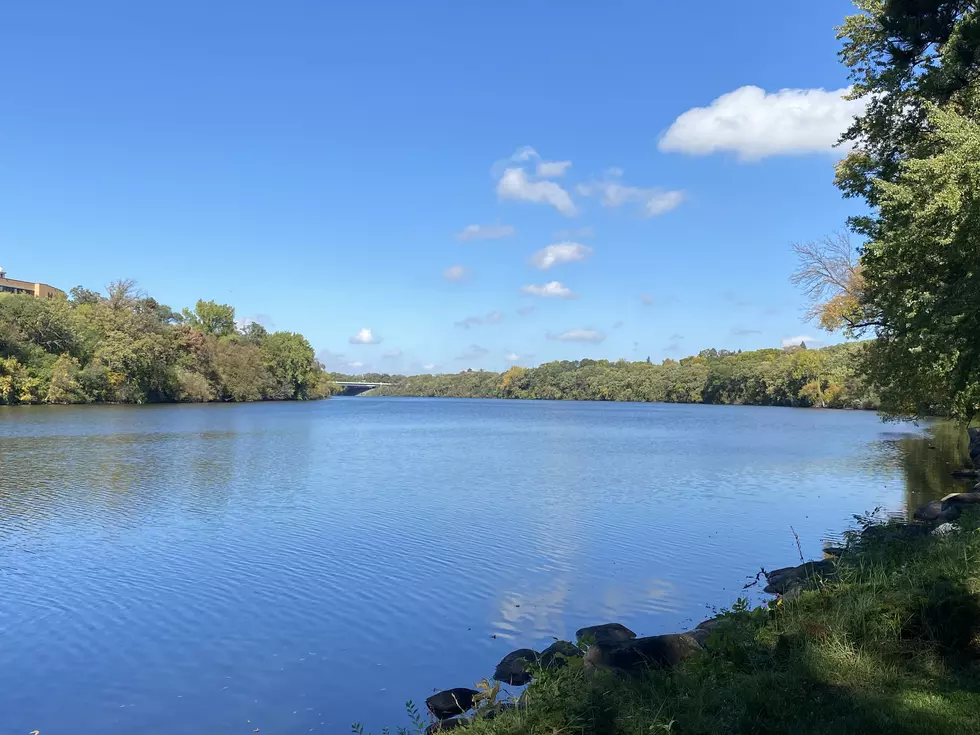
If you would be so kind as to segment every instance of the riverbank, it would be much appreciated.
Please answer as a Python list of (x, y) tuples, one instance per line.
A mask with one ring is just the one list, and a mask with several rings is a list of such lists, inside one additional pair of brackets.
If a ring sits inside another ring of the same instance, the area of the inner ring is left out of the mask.
[[(974, 733), (980, 731), (980, 487), (953, 495), (919, 508), (910, 522), (864, 523), (821, 561), (767, 573), (763, 582), (774, 598), (767, 604), (752, 610), (745, 599), (688, 633), (639, 639), (617, 627), (608, 643), (588, 630), (575, 647), (566, 647), (558, 665), (546, 655), (524, 667), (533, 680), (518, 700), (507, 699), (499, 686), (485, 682), (474, 693), (476, 712), (429, 726), (417, 721), (418, 732), (438, 732), (451, 729), (482, 735), (526, 735), (532, 733), (567, 733), (623, 735), (657, 732), (692, 733), (756, 732), (817, 733)], [(494, 678), (522, 684), (504, 659)]]

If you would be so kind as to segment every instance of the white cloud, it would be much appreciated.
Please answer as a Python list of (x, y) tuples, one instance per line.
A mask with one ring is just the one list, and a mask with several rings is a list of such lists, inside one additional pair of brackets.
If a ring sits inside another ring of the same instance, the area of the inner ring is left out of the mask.
[(536, 168), (536, 175), (541, 178), (557, 178), (563, 176), (571, 165), (572, 161), (539, 161)]
[(396, 348), (383, 353), (382, 357), (389, 359), (395, 359), (401, 357), (403, 354), (403, 350)]
[(458, 360), (463, 361), (468, 361), (479, 360), (488, 354), (489, 350), (479, 345), (473, 344), (465, 351), (455, 358)]
[(541, 157), (534, 148), (530, 146), (522, 146), (512, 155), (510, 160), (518, 162), (522, 162), (534, 159), (538, 159)]
[(520, 360), (521, 356), (514, 352), (510, 352), (505, 356), (505, 360), (509, 362), (516, 362)]
[(617, 320), (613, 325), (613, 328), (616, 329), (623, 328), (621, 327), (625, 326), (625, 322), (621, 320)]
[(595, 229), (591, 226), (584, 226), (576, 229), (564, 229), (555, 233), (555, 237), (562, 240), (574, 240), (584, 238), (590, 238), (595, 236)]
[(679, 333), (675, 333), (670, 336), (671, 341), (679, 341), (684, 339), (684, 335), (683, 335)]
[(461, 265), (455, 265), (447, 268), (443, 271), (443, 278), (449, 281), (460, 281), (466, 279), (469, 274), (468, 269)]
[(496, 324), (501, 322), (505, 315), (500, 311), (495, 310), (488, 313), (484, 316), (468, 316), (461, 320), (454, 323), (455, 326), (468, 329), (472, 326), (476, 326), (484, 324)]
[(382, 342), (382, 338), (375, 336), (371, 328), (363, 328), (358, 331), (356, 335), (352, 336), (348, 341), (352, 344), (361, 344), (363, 345), (378, 344)]
[(533, 284), (522, 287), (521, 291), (526, 294), (544, 297), (549, 297), (570, 299), (577, 298), (577, 294), (557, 281), (553, 281), (540, 285)]
[(516, 310), (519, 316), (527, 316), (531, 314), (536, 310), (536, 306), (522, 306)]
[(626, 204), (636, 204), (640, 205), (643, 215), (647, 217), (659, 216), (676, 208), (684, 201), (685, 195), (682, 190), (666, 190), (658, 188), (648, 188), (629, 186), (613, 179), (585, 184), (579, 184), (576, 191), (584, 196), (601, 196), (601, 203), (604, 207), (617, 208)]
[(754, 329), (741, 327), (736, 327), (732, 329), (732, 336), (743, 336), (758, 335), (763, 334), (761, 330)]
[(645, 306), (650, 306), (653, 304), (654, 300), (652, 296), (648, 294), (641, 294), (640, 299), (641, 303)]
[(257, 324), (266, 329), (271, 331), (275, 326), (274, 322), (270, 316), (266, 314), (260, 313), (234, 320), (239, 330), (243, 330), (252, 324)]
[(784, 89), (770, 94), (755, 86), (743, 86), (714, 100), (709, 106), (691, 109), (679, 116), (661, 138), (659, 144), (660, 151), (702, 155), (723, 151), (733, 151), (741, 161), (756, 161), (769, 156), (831, 152), (834, 145), (856, 116), (865, 110), (866, 101), (843, 99), (850, 89), (827, 90), (821, 89)]
[(797, 336), (793, 336), (782, 339), (781, 346), (784, 348), (799, 346), (802, 342), (809, 347), (816, 347), (822, 344), (820, 341), (806, 335), (801, 335)]
[(556, 334), (547, 333), (547, 338), (553, 340), (571, 342), (581, 342), (600, 343), (606, 339), (606, 335), (600, 331), (591, 329), (575, 329)]
[(578, 212), (568, 192), (559, 185), (551, 181), (537, 181), (531, 180), (522, 168), (507, 168), (499, 180), (497, 187), (498, 197), (503, 200), (513, 200), (549, 204), (566, 216), (573, 216)]
[(360, 361), (353, 361), (346, 364), (348, 368), (358, 369), (364, 367), (364, 363)]
[(433, 363), (422, 364), (422, 369), (427, 370), (425, 371), (431, 372), (437, 370), (439, 366)]
[(459, 241), (467, 241), (499, 239), (511, 236), (517, 232), (513, 226), (496, 224), (494, 225), (486, 225), (472, 224), (467, 226), (461, 231), (456, 236)]
[(591, 256), (593, 248), (574, 242), (562, 242), (549, 245), (533, 254), (530, 261), (533, 266), (541, 270), (546, 270), (555, 265), (584, 260)]

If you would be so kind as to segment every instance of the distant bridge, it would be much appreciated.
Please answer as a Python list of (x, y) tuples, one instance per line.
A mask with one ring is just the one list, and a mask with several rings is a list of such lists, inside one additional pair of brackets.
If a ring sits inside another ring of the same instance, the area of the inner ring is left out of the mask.
[(343, 389), (342, 395), (353, 396), (359, 395), (368, 391), (384, 386), (393, 385), (392, 383), (357, 381), (333, 381)]

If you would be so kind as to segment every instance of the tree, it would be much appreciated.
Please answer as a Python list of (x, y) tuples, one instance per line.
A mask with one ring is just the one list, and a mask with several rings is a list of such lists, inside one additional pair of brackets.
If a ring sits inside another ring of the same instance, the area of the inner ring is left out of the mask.
[(846, 196), (864, 199), (869, 213), (849, 219), (850, 227), (866, 239), (857, 264), (840, 246), (798, 250), (802, 265), (795, 278), (815, 300), (815, 314), (826, 329), (843, 328), (851, 337), (873, 332), (877, 338), (866, 352), (865, 368), (886, 412), (900, 417), (942, 413), (970, 421), (980, 410), (980, 291), (977, 262), (980, 251), (980, 128), (980, 8), (972, 0), (857, 0), (858, 13), (847, 18), (838, 33), (844, 43), (841, 55), (852, 82), (851, 97), (867, 104), (842, 139), (851, 149), (837, 168), (837, 183)]
[(182, 310), (182, 316), (185, 324), (204, 333), (220, 337), (225, 337), (234, 334), (236, 330), (235, 317), (235, 310), (233, 306), (222, 304), (211, 301), (198, 300), (193, 311), (186, 308)]
[(797, 257), (798, 267), (791, 277), (792, 283), (803, 290), (812, 304), (806, 318), (817, 320), (821, 327), (829, 331), (844, 329), (856, 332), (877, 323), (874, 313), (862, 306), (864, 277), (857, 250), (852, 244), (850, 236), (847, 232), (839, 232), (832, 236), (816, 241), (792, 244), (792, 248)]
[(315, 388), (319, 383), (316, 376), (320, 372), (313, 349), (305, 338), (299, 334), (281, 331), (267, 335), (260, 348), (265, 367), (271, 378), (267, 397), (277, 399), (305, 399), (315, 397)]
[(78, 378), (80, 367), (77, 359), (66, 354), (59, 357), (53, 366), (51, 378), (45, 398), (45, 403), (60, 404), (83, 403), (89, 401)]
[[(873, 208), (879, 204), (880, 193), (876, 181), (894, 181), (904, 160), (921, 156), (924, 139), (929, 130), (927, 117), (929, 104), (952, 105), (968, 115), (977, 112), (976, 80), (980, 63), (980, 15), (975, 0), (855, 0), (859, 12), (846, 18), (837, 35), (844, 43), (839, 57), (848, 69), (852, 85), (850, 98), (867, 101), (866, 111), (856, 118), (842, 139), (854, 146), (838, 167), (837, 182), (846, 196), (864, 198)], [(873, 235), (875, 216), (852, 218), (858, 232)]]
[(931, 108), (928, 119), (934, 130), (924, 139), (934, 154), (902, 162), (895, 182), (877, 182), (879, 211), (875, 237), (867, 244), (863, 257), (867, 278), (865, 298), (880, 310), (882, 325), (869, 355), (869, 371), (881, 391), (885, 408), (896, 415), (914, 416), (938, 412), (970, 421), (980, 410), (980, 123), (951, 109)]
[(222, 340), (217, 343), (214, 358), (224, 397), (236, 401), (254, 401), (261, 400), (270, 383), (271, 377), (263, 361), (262, 353), (257, 345), (226, 340)]
[(267, 329), (262, 325), (257, 322), (250, 321), (240, 330), (240, 334), (244, 342), (257, 346), (260, 345), (268, 335)]

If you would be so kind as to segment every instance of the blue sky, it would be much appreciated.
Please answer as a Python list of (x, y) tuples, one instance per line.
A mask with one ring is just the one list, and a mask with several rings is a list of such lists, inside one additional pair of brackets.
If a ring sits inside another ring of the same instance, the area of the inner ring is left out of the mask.
[(787, 280), (795, 264), (788, 243), (820, 237), (839, 228), (856, 207), (834, 189), (832, 141), (856, 108), (833, 91), (847, 86), (833, 29), (851, 9), (850, 3), (673, 3), (441, 3), (185, 2), (37, 2), (7, 6), (0, 29), (0, 261), (12, 277), (99, 288), (115, 278), (134, 278), (148, 292), (177, 309), (204, 297), (236, 305), (239, 316), (305, 334), (332, 369), (398, 371), (496, 369), (554, 359), (680, 357), (706, 347), (756, 349), (802, 335), (828, 340), (802, 321), (803, 299)]

